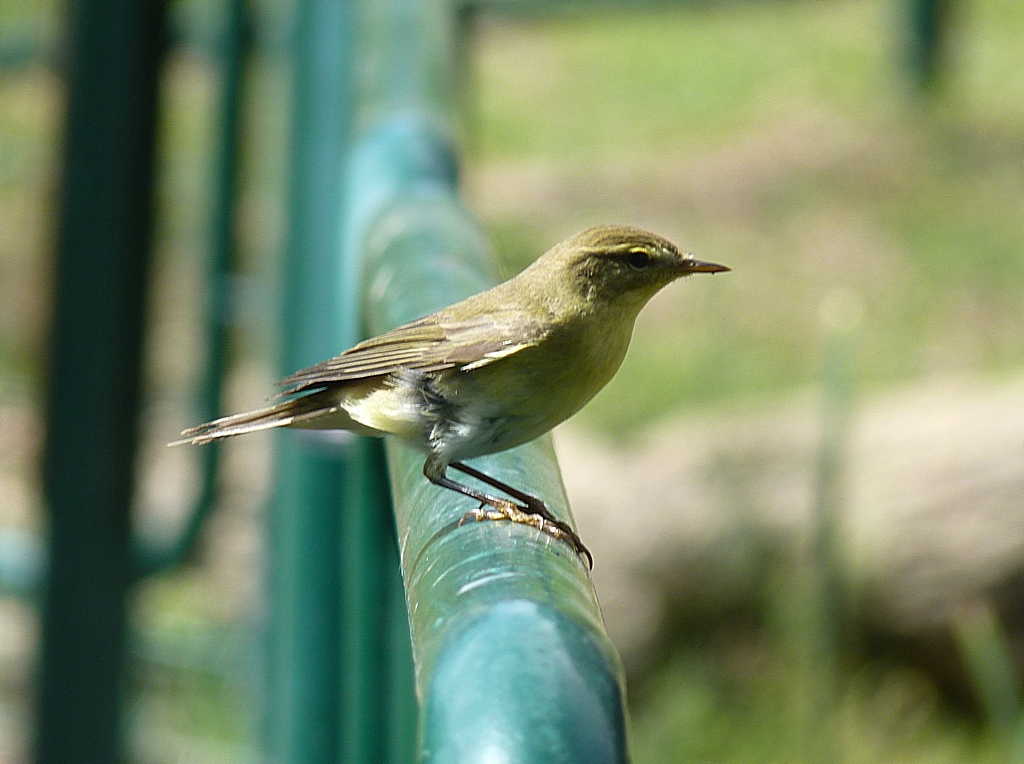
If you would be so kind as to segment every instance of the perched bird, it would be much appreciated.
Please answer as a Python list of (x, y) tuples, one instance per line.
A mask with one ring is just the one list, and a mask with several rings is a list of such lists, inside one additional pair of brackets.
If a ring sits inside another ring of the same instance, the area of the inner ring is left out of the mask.
[[(625, 357), (637, 314), (653, 295), (670, 282), (692, 274), (728, 271), (727, 267), (694, 259), (657, 235), (629, 226), (603, 226), (587, 229), (556, 245), (514, 278), (439, 311), (362, 342), (338, 356), (293, 374), (282, 381), (281, 401), (267, 407), (230, 416), (185, 430), (176, 443), (202, 444), (233, 435), (277, 427), (349, 430), (363, 435), (398, 437), (427, 453), (423, 471), (430, 482), (480, 501), (480, 508), (463, 518), (504, 519), (527, 523), (566, 541), (593, 561), (575, 532), (548, 512), (543, 502), (465, 464), (464, 460), (513, 448), (544, 434), (579, 410), (611, 379)], [(491, 495), (449, 478), (448, 466), (479, 480), (523, 504)]]

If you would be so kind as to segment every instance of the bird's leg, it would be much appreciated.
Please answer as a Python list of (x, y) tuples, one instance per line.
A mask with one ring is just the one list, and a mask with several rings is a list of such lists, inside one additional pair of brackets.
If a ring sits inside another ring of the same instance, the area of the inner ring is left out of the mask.
[(538, 515), (554, 525), (560, 523), (546, 507), (543, 501), (536, 497), (521, 491), (462, 462), (453, 462), (449, 466), (501, 491), (523, 503), (528, 513)]
[(423, 473), (431, 483), (466, 496), (480, 502), (481, 506), (490, 506), (496, 509), (501, 510), (509, 506), (515, 506), (511, 501), (503, 500), (448, 478), (446, 474), (447, 464), (430, 454), (424, 464)]
[[(541, 500), (512, 487), (460, 462), (445, 465), (439, 460), (428, 457), (424, 466), (424, 475), (433, 483), (481, 502), (481, 508), (464, 516), (463, 521), (472, 518), (479, 521), (504, 519), (532, 526), (557, 538), (566, 540), (578, 554), (586, 556), (589, 566), (593, 568), (593, 556), (572, 528), (552, 515)], [(446, 474), (447, 466), (451, 466), (498, 489), (523, 502), (525, 507), (521, 508), (511, 501), (493, 496), (448, 478)], [(483, 512), (483, 506), (494, 507), (494, 512)]]
[(462, 462), (453, 462), (449, 466), (501, 491), (522, 502), (525, 506), (526, 514), (540, 517), (543, 521), (553, 526), (570, 542), (577, 552), (586, 556), (591, 568), (593, 567), (593, 556), (576, 533), (569, 525), (558, 519), (548, 510), (542, 500), (513, 487)]
[[(459, 462), (446, 465), (439, 460), (428, 457), (423, 467), (423, 474), (434, 484), (480, 502), (480, 509), (467, 513), (460, 522), (460, 524), (471, 517), (476, 520), (508, 520), (537, 528), (550, 536), (567, 541), (577, 554), (585, 555), (590, 566), (594, 567), (594, 557), (571, 527), (554, 516), (540, 499), (516, 490), (510, 485)], [(449, 465), (523, 502), (525, 507), (521, 508), (511, 501), (486, 494), (451, 478), (445, 474)], [(483, 512), (483, 506), (494, 507), (495, 511)]]

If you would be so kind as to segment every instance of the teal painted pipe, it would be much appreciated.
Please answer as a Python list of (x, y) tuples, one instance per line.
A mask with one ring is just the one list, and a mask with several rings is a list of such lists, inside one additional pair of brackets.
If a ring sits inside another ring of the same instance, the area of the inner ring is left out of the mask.
[[(210, 238), (211, 257), (208, 267), (208, 292), (205, 317), (206, 345), (196, 421), (209, 421), (221, 415), (220, 404), (227, 354), (231, 272), (235, 256), (234, 227), (238, 193), (237, 173), (242, 102), (243, 64), (245, 49), (245, 0), (230, 0), (229, 15), (219, 51), (222, 64), (222, 82), (219, 100), (219, 143), (216, 157), (213, 222)], [(216, 442), (196, 452), (201, 465), (200, 495), (190, 509), (178, 535), (169, 540), (138, 535), (133, 539), (133, 578), (142, 578), (174, 567), (182, 563), (192, 551), (215, 505), (220, 444)], [(0, 531), (0, 592), (33, 601), (39, 598), (43, 583), (45, 561), (40, 541), (32, 535)]]
[(73, 6), (68, 107), (55, 274), (55, 308), (49, 370), (43, 479), (48, 515), (49, 546), (43, 612), (34, 760), (38, 764), (116, 763), (123, 760), (122, 729), (127, 599), (131, 581), (131, 514), (150, 256), (152, 249), (155, 138), (160, 69), (165, 43), (165, 4), (159, 0), (82, 0)]
[[(423, 762), (622, 762), (627, 760), (621, 666), (604, 629), (586, 563), (564, 543), (524, 525), (491, 522), (458, 524), (473, 503), (429, 484), (422, 475), (423, 455), (390, 441), (387, 448), (421, 708), (420, 755)], [(430, 120), (400, 115), (363, 138), (352, 164), (350, 195), (362, 200), (348, 229), (364, 254), (368, 330), (376, 334), (481, 290), (494, 282), (487, 240), (458, 201), (454, 190), (455, 164), (449, 144)], [(560, 520), (572, 521), (549, 437), (477, 462), (491, 474), (541, 497)]]
[[(335, 764), (340, 752), (341, 642), (340, 524), (350, 460), (350, 446), (338, 439), (305, 437), (303, 433), (285, 432), (275, 436), (275, 492), (269, 516), (269, 621), (267, 630), (266, 723), (267, 759), (278, 764)], [(288, 373), (333, 354), (356, 340), (354, 291), (340, 290), (339, 263), (341, 167), (349, 132), (351, 7), (345, 0), (304, 0), (297, 5), (294, 38), (293, 116), (289, 200), (289, 219), (283, 279), (281, 372)]]
[[(412, 688), (411, 653), (381, 443), (333, 433), (284, 432), (277, 439), (277, 489), (272, 516), (267, 734), (269, 759), (282, 764), (405, 764), (413, 759), (416, 711)], [(342, 188), (352, 114), (351, 49), (355, 4), (341, 0), (306, 0), (299, 5), (295, 43), (295, 93), (289, 238), (286, 262), (282, 370), (285, 374), (340, 352), (360, 339), (360, 267), (356, 254), (343, 248), (346, 226)]]
[[(494, 522), (458, 524), (473, 503), (428, 483), (422, 474), (423, 456), (397, 442), (388, 442), (387, 450), (420, 705), (419, 759), (447, 764), (490, 761), (600, 764), (627, 761), (622, 668), (605, 631), (586, 563), (564, 543), (527, 526)], [(361, 5), (358, 53), (364, 64), (357, 111), (361, 122), (372, 126), (359, 140), (348, 170), (346, 249), (363, 268), (366, 333), (380, 333), (493, 285), (495, 276), (488, 239), (456, 198), (457, 167), (450, 127), (460, 24), (458, 9), (442, 0), (413, 3), (402, 0), (367, 0)], [(488, 472), (542, 498), (559, 519), (573, 522), (549, 437), (477, 461)]]
[[(210, 421), (222, 415), (221, 402), (228, 351), (228, 327), (230, 320), (231, 278), (236, 257), (235, 222), (239, 188), (238, 166), (240, 149), (244, 64), (246, 44), (246, 0), (230, 0), (227, 20), (219, 50), (221, 62), (221, 85), (219, 97), (219, 135), (215, 169), (213, 222), (210, 234), (210, 260), (207, 270), (207, 294), (204, 323), (206, 343), (195, 421)], [(220, 443), (215, 441), (197, 452), (201, 467), (200, 492), (176, 537), (164, 543), (142, 536), (135, 541), (135, 577), (140, 578), (172, 568), (182, 563), (193, 549), (215, 505), (219, 470)]]
[(361, 437), (356, 441), (352, 477), (348, 487), (342, 538), (344, 622), (342, 658), (343, 676), (341, 761), (351, 764), (409, 764), (415, 757), (416, 704), (413, 689), (412, 659), (384, 455), (381, 442)]
[[(413, 732), (418, 729), (421, 760), (459, 763), (499, 754), (517, 762), (620, 762), (626, 760), (621, 669), (604, 629), (585, 563), (564, 544), (525, 526), (491, 523), (457, 526), (469, 505), (429, 485), (421, 475), (422, 457), (391, 443), (387, 449), (396, 526), (382, 510), (387, 496), (379, 444), (325, 435), (287, 433), (281, 437), (281, 483), (275, 546), (274, 687), (286, 692), (271, 693), (272, 757), (281, 761), (325, 761), (333, 749), (343, 762), (409, 762), (414, 755)], [(488, 241), (455, 199), (456, 163), (444, 128), (450, 116), (457, 17), (447, 2), (357, 1), (360, 72), (353, 121), (368, 126), (347, 164), (344, 194), (335, 206), (336, 189), (325, 180), (337, 166), (327, 141), (337, 127), (298, 124), (293, 204), (295, 247), (288, 326), (293, 328), (289, 370), (333, 354), (354, 342), (354, 334), (377, 333), (493, 284)], [(495, 474), (544, 496), (554, 513), (569, 520), (567, 502), (548, 439), (485, 461)], [(324, 605), (332, 590), (325, 563), (329, 539), (336, 539), (341, 611), (336, 617)], [(337, 628), (339, 675), (313, 673), (331, 657), (326, 638)], [(306, 99), (330, 94), (299, 74), (297, 102), (300, 115)], [(332, 701), (340, 711), (335, 738), (329, 740), (322, 724)], [(316, 474), (301, 472), (311, 457), (298, 449), (319, 449), (325, 464)], [(394, 537), (398, 537), (405, 585), (403, 598), (396, 584)], [(353, 285), (362, 283), (365, 326), (358, 327)], [(319, 247), (301, 243), (301, 230), (319, 230)], [(320, 514), (333, 502), (341, 517), (333, 527)], [(314, 616), (316, 639), (297, 637)], [(412, 706), (413, 660), (420, 713)], [(311, 595), (298, 585), (300, 577), (318, 588)], [(412, 651), (402, 599), (411, 614)], [(340, 680), (339, 698), (329, 698), (333, 680)], [(285, 503), (301, 485), (302, 499)], [(299, 27), (313, 35), (308, 15)], [(317, 575), (295, 573), (313, 567)], [(495, 710), (481, 715), (482, 703)]]
[(906, 0), (908, 12), (906, 54), (907, 62), (916, 85), (922, 90), (927, 90), (937, 85), (941, 80), (950, 30), (954, 0)]

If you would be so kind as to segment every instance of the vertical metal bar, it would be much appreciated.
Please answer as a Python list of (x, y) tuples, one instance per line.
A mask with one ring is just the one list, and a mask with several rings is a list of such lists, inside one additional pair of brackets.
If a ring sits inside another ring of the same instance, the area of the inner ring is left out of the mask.
[[(241, 126), (246, 38), (246, 0), (229, 0), (228, 17), (220, 48), (222, 69), (219, 102), (219, 140), (215, 167), (212, 222), (205, 316), (206, 345), (199, 392), (196, 421), (211, 421), (220, 415), (222, 391), (228, 352), (228, 335), (231, 277), (236, 257), (235, 221), (239, 189), (239, 159), (241, 148)], [(142, 577), (178, 565), (193, 548), (215, 504), (221, 442), (216, 441), (196, 452), (201, 464), (202, 481), (199, 494), (178, 536), (166, 544), (158, 546), (151, 540), (140, 538), (136, 540), (136, 577)]]
[(921, 89), (927, 89), (937, 84), (941, 71), (953, 0), (909, 0), (908, 64), (915, 82)]
[(414, 759), (415, 718), (408, 622), (405, 612), (386, 466), (381, 442), (362, 437), (356, 442), (344, 522), (343, 547), (344, 612), (343, 665), (344, 693), (342, 728), (342, 761), (351, 764), (381, 764), (410, 762)]
[[(415, 693), (414, 666), (410, 636), (410, 628), (397, 544), (391, 543), (385, 583), (387, 599), (387, 639), (381, 648), (386, 656), (385, 677), (387, 692), (383, 712), (389, 720), (383, 761), (389, 764), (410, 764), (416, 760), (419, 711)], [(387, 468), (383, 447), (377, 451), (379, 473), (386, 478)], [(393, 514), (389, 500), (388, 513), (391, 539), (397, 538)]]
[[(270, 751), (274, 761), (311, 763), (340, 760), (354, 764), (411, 761), (416, 707), (412, 698), (407, 619), (394, 602), (398, 566), (381, 445), (355, 438), (309, 433), (282, 433), (278, 442), (278, 492), (273, 527), (273, 557), (270, 704)], [(351, 113), (350, 50), (351, 3), (341, 0), (308, 0), (300, 4), (296, 43), (295, 118), (292, 177), (291, 222), (286, 288), (283, 369), (288, 372), (326, 358), (357, 342), (361, 333), (359, 261), (343, 249), (345, 206), (341, 186)]]
[(316, 442), (305, 442), (289, 433), (280, 436), (277, 457), (278, 488), (271, 520), (271, 619), (267, 684), (268, 724), (268, 759), (276, 764), (332, 764), (338, 760), (339, 743), (337, 719), (340, 699), (340, 612), (337, 549), (338, 517), (345, 476), (344, 455), (327, 443), (321, 449)]
[[(278, 764), (334, 764), (340, 756), (339, 724), (342, 676), (341, 644), (340, 525), (345, 503), (345, 484), (350, 475), (350, 445), (338, 439), (288, 432), (276, 436), (276, 491), (270, 524), (270, 604), (267, 691), (267, 731), (268, 759)], [(350, 4), (345, 0), (303, 0), (298, 3), (294, 43), (293, 133), (291, 154), (290, 215), (284, 278), (281, 370), (286, 373), (331, 356), (357, 340), (355, 286), (344, 287), (339, 259), (342, 160), (350, 126), (349, 67)]]
[(44, 478), (49, 514), (49, 569), (43, 613), (41, 669), (35, 759), (38, 764), (74, 762), (108, 764), (121, 760), (120, 723), (124, 662), (126, 597), (131, 580), (130, 517), (148, 277), (151, 250), (154, 147), (159, 68), (164, 48), (165, 7), (161, 0), (82, 0), (73, 6), (73, 48), (56, 271), (55, 306), (49, 378)]
[(840, 691), (839, 685), (845, 598), (841, 521), (844, 503), (842, 477), (853, 402), (853, 360), (856, 316), (852, 311), (850, 316), (829, 316), (828, 321), (823, 373), (824, 393), (821, 442), (817, 459), (813, 522), (806, 563), (805, 629), (802, 636), (808, 696), (805, 707), (803, 741), (805, 760), (817, 764), (831, 764), (842, 760), (839, 732), (836, 728)]
[(385, 512), (389, 498), (386, 484), (378, 470), (377, 445), (360, 438), (353, 446), (350, 480), (346, 493), (344, 529), (341, 540), (342, 574), (345, 605), (341, 661), (343, 683), (343, 697), (340, 727), (342, 737), (341, 760), (347, 763), (382, 762), (382, 745), (385, 720), (380, 712), (386, 687), (380, 649), (385, 640), (386, 626), (381, 607), (385, 592), (384, 569), (390, 530)]

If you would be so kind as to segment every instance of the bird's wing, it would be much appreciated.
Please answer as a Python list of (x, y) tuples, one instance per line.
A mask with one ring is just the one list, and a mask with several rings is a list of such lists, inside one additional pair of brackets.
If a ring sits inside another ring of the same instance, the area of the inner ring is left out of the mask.
[(294, 373), (280, 382), (283, 389), (280, 395), (290, 395), (333, 383), (386, 375), (403, 368), (429, 373), (454, 368), (469, 370), (481, 367), (538, 343), (546, 333), (541, 321), (522, 311), (507, 310), (494, 312), (469, 319), (456, 319), (442, 312), (406, 324), (386, 333), (361, 342), (338, 356)]

